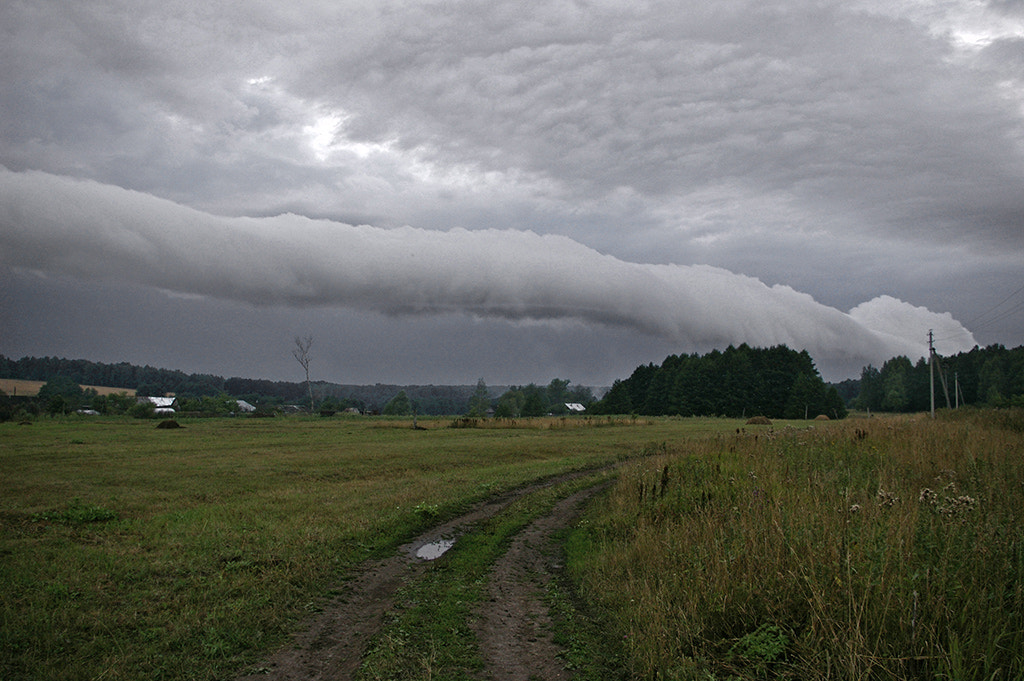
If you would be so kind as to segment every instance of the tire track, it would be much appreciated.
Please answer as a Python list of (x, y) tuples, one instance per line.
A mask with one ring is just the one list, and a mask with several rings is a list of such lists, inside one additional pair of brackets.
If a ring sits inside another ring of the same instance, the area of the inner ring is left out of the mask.
[(534, 521), (515, 537), (507, 552), (496, 562), (491, 572), (488, 589), (490, 600), (478, 608), (474, 628), (486, 666), (486, 678), (492, 681), (527, 681), (540, 678), (549, 681), (562, 681), (572, 678), (559, 656), (561, 649), (552, 641), (552, 621), (542, 597), (555, 571), (561, 568), (561, 552), (554, 552), (554, 533), (566, 527), (578, 516), (585, 502), (608, 484), (598, 483), (559, 501), (550, 514)]
[[(418, 579), (425, 572), (428, 562), (416, 557), (417, 549), (441, 539), (452, 539), (464, 534), (474, 526), (500, 513), (516, 500), (542, 489), (599, 472), (599, 469), (568, 473), (520, 488), (476, 505), (467, 513), (429, 530), (403, 546), (392, 557), (365, 562), (356, 569), (335, 598), (331, 599), (318, 614), (310, 618), (291, 641), (261, 663), (247, 670), (235, 681), (350, 681), (360, 665), (368, 643), (380, 630), (383, 617), (394, 605), (395, 594), (403, 584)], [(514, 622), (528, 620), (547, 626), (546, 614), (536, 585), (541, 576), (550, 573), (538, 561), (543, 561), (542, 546), (554, 531), (568, 523), (583, 502), (602, 485), (598, 483), (559, 502), (552, 513), (533, 522), (514, 539), (512, 546), (496, 563), (491, 581), (492, 594), (487, 610), (505, 612), (504, 617), (492, 622), (487, 615), (480, 618), (477, 631), (490, 674), (499, 674), (501, 668), (516, 669), (516, 663), (511, 658), (525, 650), (537, 664), (542, 663), (547, 670), (557, 658), (548, 633), (546, 646), (536, 644), (543, 638), (531, 627), (516, 627)], [(529, 676), (491, 676), (496, 679), (525, 679)], [(569, 677), (541, 674), (541, 678), (556, 680)]]

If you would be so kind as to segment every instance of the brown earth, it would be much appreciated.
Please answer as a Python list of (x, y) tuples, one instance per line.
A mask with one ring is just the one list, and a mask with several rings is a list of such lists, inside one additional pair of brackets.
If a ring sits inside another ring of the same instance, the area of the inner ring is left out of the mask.
[(584, 501), (596, 493), (601, 486), (597, 485), (581, 491), (559, 502), (550, 514), (535, 521), (516, 536), (509, 549), (496, 563), (490, 576), (488, 588), (490, 600), (478, 609), (474, 627), (486, 665), (487, 679), (494, 681), (527, 681), (534, 679), (557, 681), (571, 679), (571, 674), (559, 658), (560, 649), (552, 640), (550, 615), (543, 599), (545, 588), (562, 565), (561, 553), (555, 551), (553, 534), (571, 523), (577, 516)]
[[(45, 383), (45, 381), (34, 381), (18, 379), (0, 379), (0, 389), (9, 396), (17, 396), (32, 397), (37, 396), (40, 389)], [(99, 395), (106, 395), (120, 393), (125, 393), (132, 396), (136, 393), (135, 389), (119, 388), (100, 386), (84, 385), (79, 385), (83, 390), (90, 389), (96, 390)]]
[[(358, 668), (368, 643), (380, 629), (384, 615), (393, 607), (395, 594), (401, 585), (422, 575), (428, 562), (415, 555), (420, 548), (444, 539), (452, 539), (505, 509), (512, 501), (544, 487), (585, 475), (575, 472), (520, 489), (475, 506), (472, 510), (417, 537), (389, 558), (367, 562), (359, 567), (334, 598), (295, 635), (293, 642), (241, 676), (236, 681), (349, 681)], [(494, 564), (488, 585), (489, 600), (478, 609), (473, 625), (486, 666), (485, 680), (510, 681), (537, 678), (555, 681), (571, 678), (558, 656), (559, 648), (551, 641), (550, 618), (542, 600), (544, 586), (560, 567), (560, 559), (551, 550), (552, 534), (575, 519), (584, 501), (601, 487), (597, 484), (560, 501), (549, 514), (533, 522), (515, 537), (508, 551)]]

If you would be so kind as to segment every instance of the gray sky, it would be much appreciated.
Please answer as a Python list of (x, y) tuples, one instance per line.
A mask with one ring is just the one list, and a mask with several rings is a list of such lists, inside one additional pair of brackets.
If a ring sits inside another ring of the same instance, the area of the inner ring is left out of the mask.
[(205, 2), (9, 0), (0, 5), (0, 353), (123, 361), (225, 375), (300, 380), (305, 376), (291, 354), (295, 335), (314, 336), (312, 377), (347, 383), (522, 383), (560, 378), (602, 386), (670, 353), (699, 352), (742, 342), (807, 349), (827, 379), (842, 379), (896, 354), (924, 355), (930, 328), (944, 354), (991, 343), (1024, 344), (1024, 3), (1019, 0), (619, 2), (247, 2), (243, 11)]

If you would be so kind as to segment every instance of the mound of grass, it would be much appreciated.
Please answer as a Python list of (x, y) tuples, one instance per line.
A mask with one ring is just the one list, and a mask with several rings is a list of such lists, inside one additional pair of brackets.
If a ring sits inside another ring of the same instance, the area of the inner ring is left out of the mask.
[(32, 516), (34, 522), (51, 522), (71, 526), (105, 522), (119, 519), (118, 513), (96, 505), (86, 503), (76, 497), (67, 507), (57, 510), (48, 510), (37, 513)]

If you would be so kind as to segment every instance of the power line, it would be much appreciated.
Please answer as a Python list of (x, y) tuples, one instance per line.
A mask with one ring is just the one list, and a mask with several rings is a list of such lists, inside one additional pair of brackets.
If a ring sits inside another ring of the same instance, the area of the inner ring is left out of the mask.
[(976, 316), (964, 325), (968, 327), (974, 327), (975, 331), (985, 328), (1008, 317), (1013, 314), (1024, 309), (1024, 299), (1015, 305), (1007, 310), (1000, 312), (993, 317), (986, 320), (984, 318), (988, 315), (995, 313), (1001, 307), (1016, 296), (1024, 291), (1024, 284), (995, 305)]

